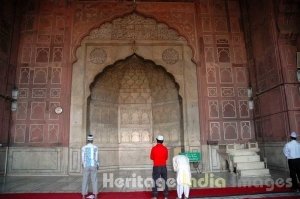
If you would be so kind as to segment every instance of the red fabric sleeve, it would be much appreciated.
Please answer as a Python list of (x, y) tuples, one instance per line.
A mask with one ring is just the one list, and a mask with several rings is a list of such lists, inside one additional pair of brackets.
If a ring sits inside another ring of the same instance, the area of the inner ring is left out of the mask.
[(153, 155), (154, 157), (153, 153), (153, 149), (152, 147), (150, 155), (150, 159), (153, 160), (154, 159)]

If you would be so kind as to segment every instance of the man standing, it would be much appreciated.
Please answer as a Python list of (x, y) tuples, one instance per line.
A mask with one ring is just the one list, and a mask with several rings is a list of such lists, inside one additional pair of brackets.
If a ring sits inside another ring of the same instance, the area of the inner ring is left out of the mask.
[(185, 199), (187, 199), (189, 198), (189, 194), (191, 183), (191, 175), (189, 159), (186, 156), (182, 155), (177, 155), (173, 157), (173, 167), (175, 172), (177, 172), (177, 199), (181, 199), (182, 197), (183, 192), (185, 197)]
[(87, 140), (87, 145), (83, 146), (81, 150), (82, 152), (82, 160), (83, 172), (82, 191), (82, 198), (85, 199), (85, 195), (87, 195), (88, 191), (88, 179), (90, 175), (93, 189), (94, 198), (97, 199), (98, 189), (97, 185), (98, 181), (97, 176), (97, 171), (99, 166), (98, 159), (98, 147), (94, 145), (93, 144), (93, 135), (88, 135)]
[(164, 139), (162, 135), (158, 135), (156, 139), (157, 140), (157, 144), (151, 150), (150, 159), (153, 160), (153, 171), (152, 175), (154, 182), (154, 186), (152, 190), (152, 195), (153, 195), (152, 199), (157, 199), (158, 194), (157, 185), (157, 180), (161, 177), (163, 178), (164, 194), (164, 199), (167, 199), (168, 197), (168, 191), (167, 182), (167, 173), (166, 162), (168, 158), (168, 149), (163, 145)]
[(287, 157), (288, 161), (289, 168), (290, 172), (290, 176), (292, 179), (292, 189), (298, 192), (299, 192), (299, 188), (297, 180), (297, 177), (300, 182), (300, 143), (297, 142), (297, 134), (294, 132), (292, 132), (290, 136), (291, 141), (287, 143), (284, 147), (283, 151), (285, 156)]

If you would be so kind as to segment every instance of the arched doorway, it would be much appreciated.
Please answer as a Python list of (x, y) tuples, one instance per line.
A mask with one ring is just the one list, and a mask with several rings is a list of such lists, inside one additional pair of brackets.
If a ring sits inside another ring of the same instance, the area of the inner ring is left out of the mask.
[[(76, 52), (77, 62), (73, 64), (70, 125), (69, 168), (69, 174), (76, 174), (81, 172), (80, 161), (80, 149), (86, 142), (86, 135), (89, 128), (98, 128), (89, 124), (89, 115), (92, 114), (89, 101), (93, 99), (93, 88), (97, 83), (97, 78), (101, 83), (101, 76), (107, 73), (111, 70), (117, 70), (112, 73), (112, 78), (104, 77), (109, 81), (116, 76), (120, 79), (119, 84), (122, 84), (127, 73), (123, 72), (123, 76), (119, 75), (129, 63), (142, 62), (143, 68), (138, 70), (140, 74), (135, 76), (137, 82), (141, 76), (148, 81), (152, 81), (148, 74), (148, 70), (158, 71), (158, 77), (170, 78), (169, 84), (172, 85), (176, 94), (182, 117), (181, 128), (184, 135), (180, 138), (183, 139), (173, 146), (184, 146), (185, 150), (200, 150), (200, 136), (197, 79), (196, 72), (196, 66), (192, 61), (193, 54), (185, 39), (176, 32), (164, 24), (158, 23), (154, 20), (133, 13), (124, 17), (108, 22), (93, 30), (82, 40), (81, 45)], [(119, 124), (122, 119), (122, 114), (119, 113), (121, 105), (128, 107), (133, 105), (124, 103), (120, 105), (120, 89), (118, 89), (119, 96), (109, 96), (114, 92), (110, 92), (100, 96), (107, 97), (111, 100), (118, 100), (118, 106), (112, 106), (107, 111), (115, 116), (115, 124), (105, 126), (108, 128), (105, 132), (113, 131), (118, 133), (109, 138), (115, 141), (106, 145), (108, 137), (102, 138), (107, 140), (103, 143), (99, 142), (100, 154), (102, 162), (109, 166), (100, 168), (104, 170), (111, 170), (132, 168), (128, 162), (136, 153), (137, 149), (143, 149), (132, 147), (145, 145), (145, 149), (150, 150), (152, 140), (157, 128), (172, 140), (180, 139), (177, 134), (168, 135), (169, 130), (155, 122), (154, 116), (161, 113), (153, 114), (156, 106), (166, 106), (166, 101), (162, 101), (163, 105), (150, 103), (144, 103), (142, 107), (149, 106), (148, 111), (152, 110), (152, 115), (147, 115), (148, 119), (153, 123), (145, 129), (145, 133), (148, 127), (149, 136), (141, 138), (141, 127), (138, 132), (133, 131), (134, 127), (130, 127), (129, 131), (125, 133), (126, 125)], [(150, 168), (151, 164), (149, 157), (148, 151), (142, 151), (144, 163), (133, 168)], [(145, 91), (139, 93), (139, 101), (147, 95), (147, 92)], [(131, 95), (126, 97), (138, 97), (138, 95), (133, 92), (133, 87), (130, 91)], [(134, 114), (136, 118), (143, 117), (141, 112)], [(163, 91), (158, 89), (156, 95), (166, 94)], [(122, 94), (125, 93), (125, 88), (122, 88)], [(124, 114), (124, 119), (130, 115)], [(127, 84), (134, 83), (128, 80)], [(172, 149), (169, 156), (173, 155)], [(158, 112), (163, 109), (157, 108)], [(162, 81), (158, 78), (156, 82)], [(146, 113), (143, 118), (146, 120)], [(156, 120), (163, 120), (163, 117)], [(139, 107), (133, 103), (134, 107)], [(124, 133), (120, 133), (120, 128)], [(170, 159), (168, 164), (171, 165)], [(149, 83), (149, 91), (151, 87)], [(124, 168), (122, 166), (124, 162)]]
[(165, 137), (165, 141), (171, 153), (175, 147), (182, 147), (183, 143), (182, 118), (181, 114), (182, 107), (177, 85), (172, 75), (166, 72), (163, 68), (141, 58), (136, 55), (132, 55), (124, 60), (120, 61), (108, 67), (100, 74), (96, 76), (95, 80), (91, 85), (91, 96), (88, 101), (87, 132), (91, 132), (95, 138), (95, 144), (100, 146), (104, 149), (107, 157), (113, 157), (111, 160), (103, 161), (102, 165), (102, 169), (114, 168), (125, 169), (151, 168), (152, 163), (149, 159), (150, 150), (157, 134), (161, 134)]

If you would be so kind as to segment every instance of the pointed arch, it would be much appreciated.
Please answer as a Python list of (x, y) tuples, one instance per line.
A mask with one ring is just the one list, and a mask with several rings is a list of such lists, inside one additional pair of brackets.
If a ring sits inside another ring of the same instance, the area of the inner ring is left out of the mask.
[[(196, 64), (192, 61), (193, 53), (186, 40), (175, 31), (166, 25), (134, 13), (127, 16), (110, 21), (93, 30), (81, 41), (81, 45), (77, 49), (76, 54), (77, 60), (73, 65), (72, 79), (70, 127), (70, 157), (77, 156), (81, 146), (85, 143), (85, 138), (87, 126), (88, 100), (91, 94), (90, 87), (93, 83), (99, 74), (108, 69), (112, 65), (117, 64), (123, 60), (132, 56), (138, 56), (144, 63), (150, 62), (164, 70), (177, 83), (178, 91), (182, 105), (182, 124), (183, 122), (182, 130), (185, 134), (183, 143), (186, 150), (200, 149), (200, 136), (197, 81), (196, 70)], [(80, 160), (80, 157), (70, 159), (69, 169), (71, 173), (78, 173), (80, 168), (73, 166), (80, 164), (75, 160)], [(128, 140), (132, 139), (132, 135), (122, 135), (121, 139)], [(177, 137), (172, 135), (170, 139), (174, 139)], [(112, 77), (117, 78), (115, 72)], [(161, 81), (158, 76), (156, 81)], [(135, 134), (134, 139), (138, 140)], [(107, 96), (111, 95), (107, 92)], [(112, 80), (107, 79), (108, 82)]]

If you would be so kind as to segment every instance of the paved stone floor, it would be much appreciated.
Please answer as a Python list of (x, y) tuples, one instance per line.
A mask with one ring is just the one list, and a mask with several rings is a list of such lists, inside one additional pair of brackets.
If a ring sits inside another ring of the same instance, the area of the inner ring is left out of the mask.
[[(81, 188), (82, 176), (12, 176), (0, 177), (0, 193), (58, 193), (64, 192), (67, 193), (81, 192)], [(199, 173), (201, 174), (193, 173), (192, 176), (193, 188), (205, 188), (228, 187), (237, 187), (251, 185), (261, 186), (265, 185), (269, 191), (271, 191), (274, 183), (278, 182), (282, 184), (284, 182), (288, 179), (288, 173), (271, 172), (271, 177), (259, 178), (241, 178), (234, 174), (227, 172), (221, 172), (219, 173)], [(99, 185), (99, 192), (120, 191), (151, 191), (151, 171), (145, 170), (143, 171), (123, 171), (107, 173), (100, 172), (98, 175)], [(229, 199), (246, 198), (263, 198), (267, 196), (277, 197), (278, 196), (290, 196), (299, 195), (300, 199), (300, 193), (280, 193), (276, 194), (269, 194), (249, 195), (241, 196), (219, 197), (210, 197), (213, 198), (225, 198)], [(175, 189), (175, 172), (169, 172), (168, 175), (171, 189)]]

